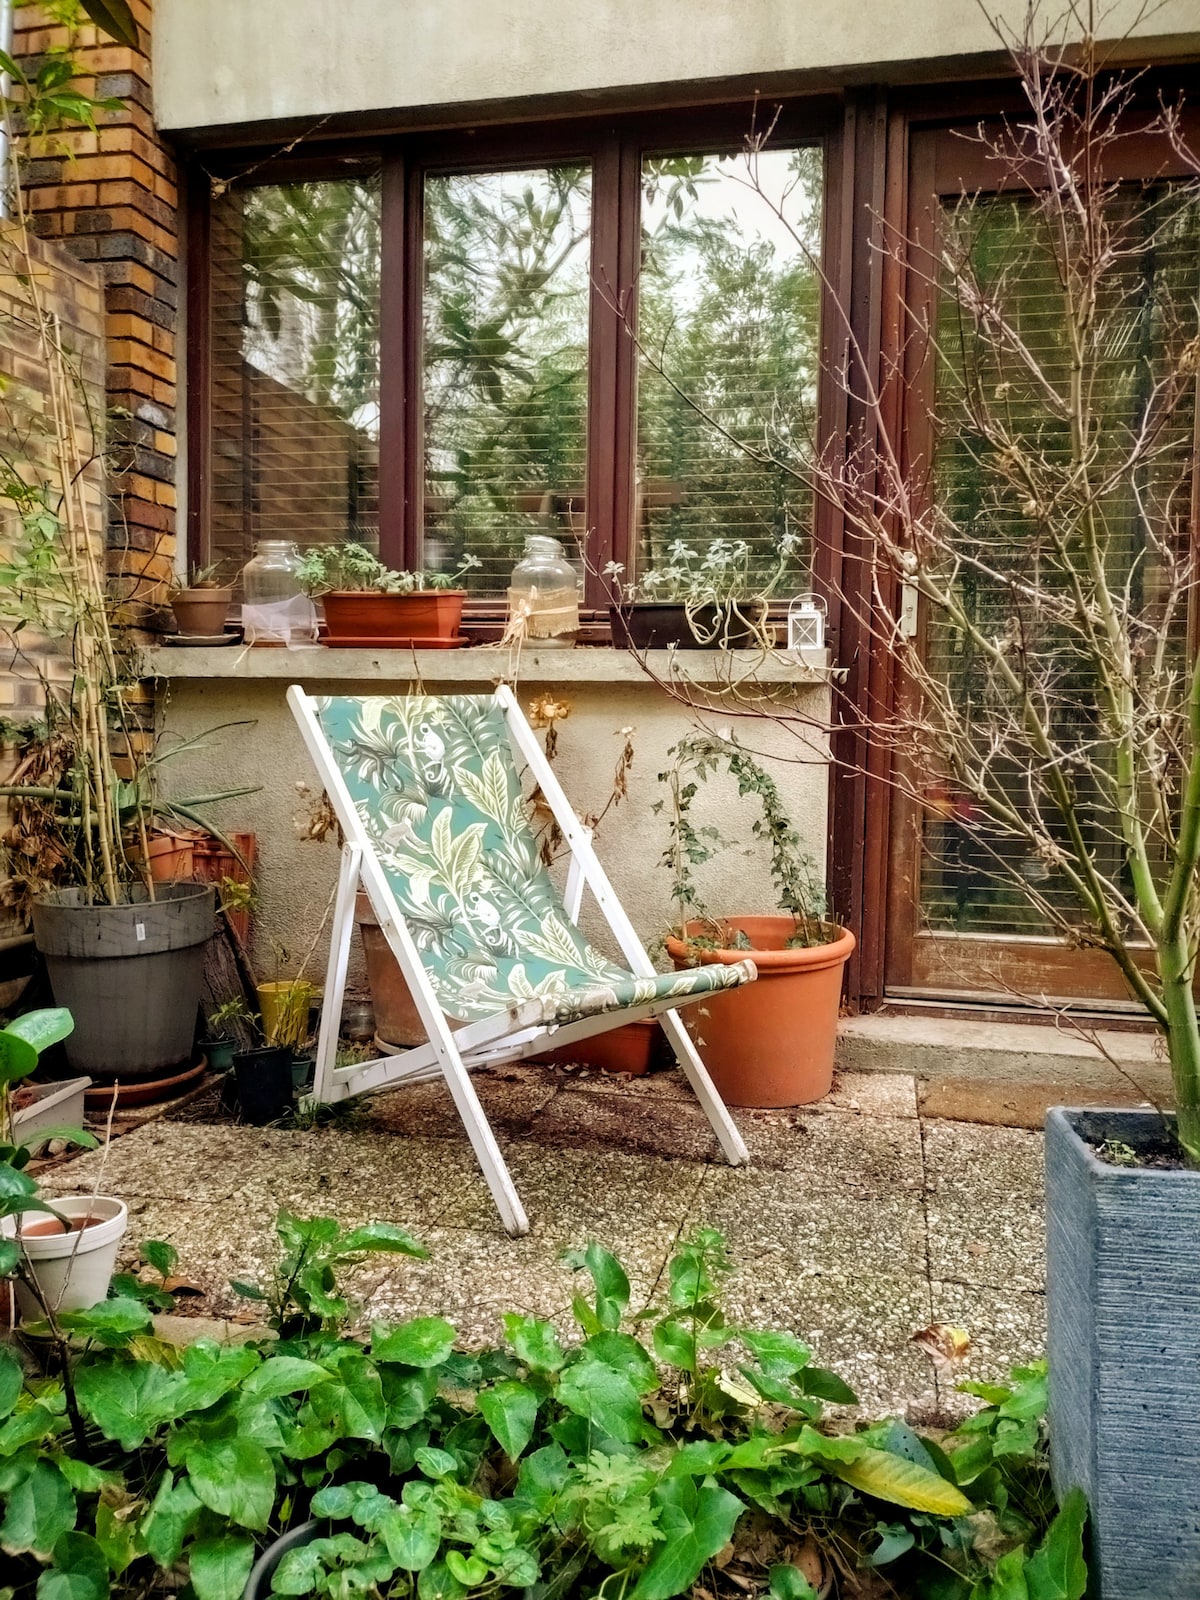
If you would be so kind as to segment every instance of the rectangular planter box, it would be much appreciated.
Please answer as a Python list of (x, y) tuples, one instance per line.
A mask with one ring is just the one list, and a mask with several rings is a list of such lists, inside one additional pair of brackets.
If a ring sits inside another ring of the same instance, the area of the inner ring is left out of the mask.
[(13, 1112), (13, 1125), (16, 1142), (29, 1145), (35, 1154), (40, 1147), (36, 1137), (39, 1131), (65, 1127), (78, 1128), (83, 1126), (85, 1111), (85, 1092), (93, 1082), (87, 1075), (54, 1083), (22, 1085), (18, 1091), (23, 1096), (27, 1092), (35, 1096), (34, 1103)]
[(1051, 1109), (1046, 1122), (1048, 1351), (1050, 1367), (1050, 1435), (1053, 1478), (1058, 1495), (1079, 1486), (1090, 1507), (1092, 1593), (1104, 1600), (1196, 1600), (1200, 1586), (1200, 1171), (1115, 1166), (1098, 1159), (1090, 1145), (1116, 1139), (1139, 1151), (1162, 1144), (1163, 1120), (1150, 1112)]

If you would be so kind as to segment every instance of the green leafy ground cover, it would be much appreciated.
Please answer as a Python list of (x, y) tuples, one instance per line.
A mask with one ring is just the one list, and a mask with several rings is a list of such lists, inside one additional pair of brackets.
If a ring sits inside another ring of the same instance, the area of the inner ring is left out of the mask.
[[(59, 1333), (0, 1348), (0, 1595), (5, 1600), (135, 1600), (238, 1600), (257, 1552), (277, 1534), (315, 1517), (319, 1536), (285, 1556), (272, 1581), (275, 1594), (336, 1600), (454, 1600), (511, 1593), (515, 1600), (668, 1600), (677, 1595), (809, 1600), (816, 1594), (928, 1597), (932, 1600), (1080, 1600), (1085, 1588), (1082, 1503), (1054, 1505), (1044, 1461), (1045, 1370), (1021, 1368), (1005, 1386), (968, 1386), (985, 1407), (950, 1433), (921, 1436), (896, 1418), (837, 1432), (825, 1408), (854, 1402), (850, 1389), (791, 1334), (729, 1327), (719, 1305), (727, 1257), (720, 1234), (703, 1229), (676, 1248), (661, 1305), (631, 1317), (629, 1280), (617, 1259), (595, 1243), (569, 1257), (582, 1285), (572, 1304), (580, 1339), (564, 1345), (552, 1324), (523, 1314), (504, 1317), (504, 1343), (486, 1351), (461, 1350), (453, 1325), (436, 1315), (372, 1327), (369, 1341), (350, 1338), (341, 1274), (373, 1253), (426, 1254), (412, 1235), (387, 1223), (345, 1230), (331, 1219), (280, 1215), (278, 1260), (267, 1282), (236, 1286), (260, 1305), (277, 1338), (231, 1347), (202, 1339), (184, 1349), (156, 1338), (150, 1313), (164, 1298), (161, 1287), (123, 1276), (102, 1306), (58, 1319)], [(163, 1278), (176, 1264), (170, 1246), (149, 1243), (142, 1253)]]

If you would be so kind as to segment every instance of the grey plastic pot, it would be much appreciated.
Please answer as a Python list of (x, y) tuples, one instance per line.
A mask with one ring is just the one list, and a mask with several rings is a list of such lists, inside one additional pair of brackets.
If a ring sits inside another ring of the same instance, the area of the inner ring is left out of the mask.
[(242, 1600), (267, 1600), (271, 1592), (271, 1581), (277, 1567), (288, 1552), (315, 1541), (329, 1526), (313, 1519), (293, 1528), (269, 1545), (254, 1564), (243, 1592)]
[(1090, 1593), (1104, 1600), (1194, 1600), (1200, 1592), (1200, 1519), (1197, 1515), (1197, 1487), (1200, 1483), (1200, 1297), (1196, 1289), (1197, 1241), (1200, 1237), (1200, 1170), (1113, 1165), (1097, 1158), (1095, 1145), (1116, 1140), (1143, 1154), (1168, 1145), (1162, 1117), (1147, 1111), (1053, 1109), (1046, 1118), (1047, 1292), (1051, 1464), (1056, 1492), (1082, 1488), (1090, 1509)]
[(133, 888), (128, 902), (115, 906), (85, 904), (82, 890), (55, 890), (33, 904), (34, 941), (45, 959), (55, 1003), (72, 1011), (76, 1027), (64, 1044), (72, 1070), (99, 1078), (146, 1079), (162, 1076), (191, 1059), (202, 979), (204, 946), (214, 929), (215, 886), (188, 882), (156, 885), (156, 901), (150, 902), (144, 889)]

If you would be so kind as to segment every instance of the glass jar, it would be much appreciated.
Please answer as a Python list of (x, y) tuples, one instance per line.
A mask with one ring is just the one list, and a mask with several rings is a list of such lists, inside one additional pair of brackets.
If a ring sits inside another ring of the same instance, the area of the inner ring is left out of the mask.
[(295, 542), (284, 540), (258, 540), (254, 557), (242, 569), (243, 591), (242, 619), (244, 638), (247, 644), (286, 646), (315, 642), (317, 638), (316, 610), (299, 577), (300, 557)]
[(567, 559), (560, 541), (548, 535), (529, 535), (526, 540), (523, 556), (514, 569), (508, 594), (510, 636), (526, 638), (540, 647), (573, 647), (577, 640), (580, 626), (579, 617), (580, 582), (577, 572)]

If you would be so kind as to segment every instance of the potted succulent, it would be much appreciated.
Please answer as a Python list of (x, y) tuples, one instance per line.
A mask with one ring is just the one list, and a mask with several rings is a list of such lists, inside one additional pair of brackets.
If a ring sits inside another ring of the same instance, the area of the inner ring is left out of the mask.
[(80, 1127), (40, 1128), (36, 1141), (22, 1142), (13, 1109), (14, 1087), (35, 1070), (41, 1051), (71, 1035), (74, 1019), (62, 1008), (28, 1013), (0, 1031), (0, 1278), (16, 1278), (17, 1301), (22, 1314), (29, 1319), (89, 1308), (106, 1298), (115, 1264), (118, 1246), (127, 1224), (127, 1208), (118, 1198), (95, 1195), (64, 1196), (51, 1203), (39, 1197), (36, 1184), (26, 1171), (34, 1146), (54, 1137), (92, 1148), (97, 1141)]
[(221, 638), (233, 596), (233, 586), (221, 582), (221, 563), (191, 569), (187, 581), (180, 583), (169, 591), (169, 599), (180, 636), (211, 639)]
[(324, 608), (328, 645), (393, 647), (413, 643), (425, 648), (447, 647), (461, 642), (459, 631), (466, 590), (456, 586), (464, 573), (480, 564), (477, 557), (467, 556), (455, 572), (444, 574), (427, 571), (397, 571), (387, 568), (365, 545), (349, 543), (312, 546), (301, 559), (299, 576), (313, 599), (320, 599)]
[(772, 649), (776, 642), (775, 628), (769, 622), (770, 601), (785, 578), (792, 573), (799, 540), (789, 533), (778, 541), (768, 562), (747, 541), (716, 538), (701, 549), (676, 539), (667, 549), (667, 563), (644, 570), (634, 582), (624, 583), (622, 565), (610, 562), (603, 573), (610, 584), (610, 619), (614, 644), (622, 648), (643, 650), (653, 648)]
[[(751, 957), (759, 970), (757, 982), (713, 997), (684, 1016), (720, 1093), (729, 1105), (766, 1107), (805, 1104), (822, 1098), (831, 1087), (843, 969), (856, 944), (852, 934), (827, 917), (824, 889), (783, 806), (777, 785), (764, 768), (732, 739), (698, 731), (670, 749), (671, 765), (659, 778), (668, 786), (669, 803), (658, 802), (668, 817), (669, 843), (662, 859), (671, 871), (678, 918), (664, 944), (677, 968), (714, 962), (732, 964)], [(761, 813), (751, 824), (752, 833), (768, 850), (778, 909), (772, 914), (712, 914), (696, 889), (695, 869), (731, 847), (714, 827), (694, 823), (692, 807), (702, 785), (722, 768), (735, 781), (739, 796), (758, 800)]]

